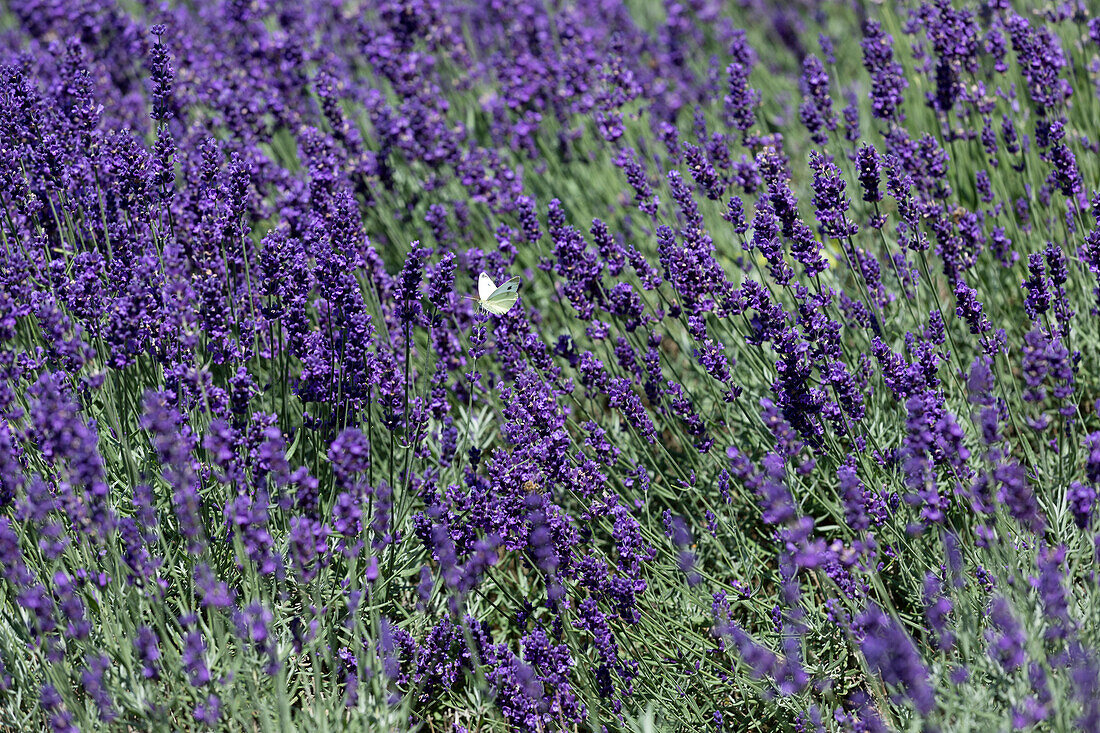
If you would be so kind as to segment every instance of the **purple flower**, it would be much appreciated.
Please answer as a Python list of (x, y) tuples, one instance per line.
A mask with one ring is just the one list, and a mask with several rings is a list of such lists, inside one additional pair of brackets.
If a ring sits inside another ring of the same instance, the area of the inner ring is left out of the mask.
[(1034, 694), (1026, 698), (1022, 706), (1013, 708), (1013, 725), (1019, 729), (1025, 728), (1046, 720), (1049, 716), (1053, 698), (1048, 682), (1047, 675), (1042, 665), (1036, 662), (1031, 662), (1028, 666), (1028, 680)]
[(901, 452), (906, 483), (914, 495), (913, 501), (921, 504), (921, 519), (939, 524), (944, 518), (945, 501), (938, 489), (930, 455), (936, 445), (936, 436), (934, 430), (941, 407), (935, 395), (930, 392), (911, 396), (906, 403), (908, 417), (906, 423), (906, 434)]
[(829, 90), (829, 76), (820, 60), (815, 55), (809, 55), (803, 61), (800, 85), (803, 99), (799, 109), (800, 119), (809, 131), (811, 138), (816, 145), (823, 146), (827, 144), (828, 138), (825, 131), (833, 132), (837, 128), (837, 120)]
[(1027, 471), (1019, 463), (1007, 461), (995, 466), (993, 473), (994, 478), (999, 487), (998, 498), (1007, 508), (1011, 516), (1032, 532), (1040, 534), (1044, 531), (1046, 523), (1036, 497), (1027, 478)]
[(769, 264), (770, 273), (777, 285), (784, 286), (789, 283), (794, 274), (790, 266), (786, 261), (783, 245), (780, 235), (779, 222), (768, 198), (762, 197), (757, 204), (753, 222), (752, 246), (759, 251)]
[(927, 60), (927, 65), (933, 66), (932, 72), (935, 80), (935, 91), (926, 92), (927, 103), (937, 112), (945, 116), (954, 107), (956, 99), (966, 91), (958, 76), (964, 72), (973, 74), (979, 70), (979, 27), (971, 11), (964, 9), (955, 9), (947, 3), (937, 2), (923, 4), (913, 12), (910, 26), (923, 25), (926, 38), (931, 42), (934, 59)]
[(720, 200), (725, 189), (725, 183), (707, 157), (706, 152), (701, 148), (684, 142), (684, 160), (695, 183), (705, 194), (711, 200)]
[(218, 578), (208, 564), (203, 561), (194, 566), (193, 572), (196, 594), (199, 599), (201, 608), (229, 608), (233, 606), (236, 596), (236, 591), (229, 588), (228, 584)]
[(87, 638), (91, 631), (91, 625), (86, 617), (84, 604), (77, 592), (77, 586), (73, 579), (62, 571), (57, 571), (53, 577), (53, 585), (54, 595), (59, 609), (66, 624), (66, 635), (75, 640), (82, 640)]
[[(1052, 394), (1056, 399), (1063, 402), (1069, 399), (1074, 391), (1074, 376), (1069, 353), (1060, 339), (1054, 338), (1042, 327), (1037, 327), (1025, 334), (1024, 345), (1022, 350), (1021, 367), (1026, 387), (1022, 395), (1025, 402), (1042, 403), (1047, 399), (1047, 382), (1053, 382)], [(1072, 415), (1073, 409), (1070, 405), (1063, 405)]]
[(199, 483), (197, 463), (191, 454), (198, 442), (177, 410), (171, 407), (166, 394), (150, 392), (145, 396), (145, 413), (142, 418), (142, 427), (149, 432), (161, 466), (164, 479), (172, 489), (172, 501), (179, 524), (180, 531), (188, 543), (188, 551), (195, 554), (200, 552), (206, 541), (206, 533), (201, 516), (201, 498), (198, 491)]
[(931, 713), (935, 705), (935, 700), (927, 669), (921, 659), (913, 641), (894, 619), (884, 613), (877, 605), (872, 604), (853, 622), (853, 629), (865, 658), (871, 670), (880, 675), (884, 683), (900, 688), (913, 703), (918, 712), (925, 716)]
[(814, 194), (812, 200), (815, 207), (817, 218), (826, 236), (841, 239), (853, 236), (858, 232), (858, 225), (845, 217), (849, 207), (849, 200), (845, 193), (846, 186), (839, 169), (825, 154), (813, 150), (810, 157), (810, 167), (814, 173), (813, 188)]
[(134, 651), (141, 664), (143, 677), (147, 679), (159, 679), (159, 662), (161, 655), (156, 634), (149, 626), (138, 626), (136, 635), (133, 640)]
[(118, 713), (112, 701), (104, 678), (110, 667), (110, 661), (105, 654), (92, 654), (87, 661), (87, 665), (81, 674), (81, 680), (85, 692), (96, 704), (99, 718), (106, 723), (110, 723), (118, 718)]
[(1034, 321), (1038, 321), (1048, 310), (1050, 303), (1050, 297), (1047, 287), (1044, 264), (1044, 259), (1042, 253), (1033, 253), (1028, 256), (1028, 278), (1021, 284), (1027, 291), (1025, 307), (1029, 317)]
[(993, 597), (989, 611), (989, 618), (994, 628), (986, 631), (986, 638), (990, 645), (990, 655), (999, 662), (1006, 672), (1011, 672), (1019, 668), (1026, 660), (1024, 649), (1026, 637), (1022, 627), (1012, 614), (1008, 603), (1002, 596)]
[(882, 200), (882, 195), (880, 187), (882, 168), (880, 157), (874, 147), (863, 143), (859, 148), (857, 155), (857, 162), (859, 178), (863, 193), (863, 200), (870, 203), (876, 203)]
[(189, 631), (184, 634), (184, 645), (181, 655), (181, 660), (190, 684), (195, 687), (200, 687), (211, 680), (211, 674), (205, 660), (206, 648), (202, 635), (199, 631)]
[[(257, 570), (265, 576), (281, 572), (283, 564), (274, 547), (275, 543), (269, 528), (270, 514), (267, 504), (267, 493), (263, 491), (257, 496), (239, 494), (226, 502), (223, 512), (226, 522), (243, 547), (246, 555), (255, 565)], [(242, 558), (238, 557), (238, 562), (243, 562)]]
[(1030, 578), (1031, 585), (1037, 589), (1043, 605), (1045, 623), (1044, 638), (1051, 640), (1065, 640), (1075, 625), (1070, 617), (1069, 604), (1065, 587), (1062, 567), (1066, 558), (1066, 550), (1065, 546), (1051, 547), (1043, 544), (1039, 550), (1037, 561), (1039, 576)]
[(109, 493), (102, 459), (97, 446), (98, 438), (94, 423), (84, 418), (78, 405), (69, 394), (59, 374), (45, 373), (26, 392), (31, 399), (30, 417), (33, 426), (31, 437), (36, 443), (43, 459), (64, 477), (56, 492), (68, 518), (93, 538), (104, 538), (114, 527), (116, 519), (107, 501)]
[(1088, 528), (1091, 522), (1096, 500), (1096, 491), (1094, 486), (1084, 484), (1078, 481), (1073, 481), (1070, 485), (1067, 492), (1067, 501), (1076, 525), (1082, 529)]
[(209, 694), (204, 700), (197, 703), (193, 711), (193, 716), (196, 722), (211, 728), (218, 726), (220, 718), (221, 701), (219, 697), (213, 694)]
[(731, 224), (736, 234), (743, 235), (748, 231), (749, 227), (745, 217), (744, 204), (740, 198), (734, 196), (729, 199), (727, 206), (727, 210), (722, 214), (723, 219)]
[(609, 275), (618, 276), (624, 268), (626, 263), (626, 253), (620, 241), (611, 231), (606, 223), (597, 218), (593, 220), (590, 233), (604, 265), (608, 268)]
[(730, 627), (730, 632), (737, 647), (742, 661), (749, 666), (752, 676), (757, 679), (762, 679), (773, 676), (778, 666), (778, 659), (775, 654), (755, 641), (738, 626), (735, 624)]
[(1089, 482), (1095, 486), (1100, 485), (1100, 432), (1094, 432), (1089, 434), (1085, 438), (1085, 446), (1087, 453), (1085, 471)]
[(650, 183), (644, 168), (638, 160), (634, 150), (626, 148), (619, 151), (615, 159), (616, 165), (623, 170), (629, 184), (634, 191), (635, 203), (638, 209), (652, 218), (656, 217), (659, 204), (659, 200), (652, 190)]
[(853, 144), (857, 142), (861, 139), (860, 123), (858, 103), (858, 97), (850, 90), (846, 95), (847, 103), (842, 112), (843, 123), (845, 138), (848, 142)]
[(1082, 715), (1075, 720), (1079, 730), (1092, 731), (1100, 729), (1100, 666), (1097, 662), (1095, 652), (1083, 647), (1075, 641), (1070, 648), (1070, 674), (1073, 684), (1074, 695), (1082, 704)]
[(748, 132), (755, 123), (755, 108), (759, 105), (761, 97), (759, 92), (748, 86), (748, 79), (756, 60), (756, 54), (749, 45), (744, 31), (736, 30), (730, 42), (730, 53), (735, 60), (726, 67), (727, 83), (727, 93), (724, 99), (724, 104), (727, 126), (741, 132), (743, 141), (747, 140)]
[(450, 303), (455, 281), (455, 272), (457, 264), (455, 253), (448, 252), (443, 255), (438, 265), (429, 273), (428, 300), (437, 311), (448, 312), (450, 308)]
[(526, 241), (531, 244), (537, 244), (541, 238), (541, 231), (534, 199), (527, 196), (521, 196), (516, 199), (517, 215)]
[(254, 602), (247, 605), (242, 612), (234, 612), (234, 621), (238, 636), (244, 641), (252, 645), (258, 653), (265, 657), (265, 670), (269, 675), (274, 673), (280, 668), (274, 639), (271, 638), (270, 626), (275, 617), (269, 608), (258, 602)]
[(429, 247), (421, 247), (419, 242), (414, 242), (405, 260), (397, 280), (397, 286), (394, 293), (397, 317), (406, 327), (419, 320), (422, 311), (420, 285), (423, 274), (424, 261), (430, 251)]
[(338, 486), (343, 489), (350, 490), (357, 487), (356, 479), (367, 472), (370, 466), (370, 453), (371, 443), (369, 437), (356, 428), (347, 428), (341, 432), (331, 444), (328, 451), (328, 457), (333, 467), (333, 472)]
[(150, 28), (150, 34), (157, 36), (157, 41), (151, 45), (148, 61), (152, 86), (151, 92), (152, 110), (151, 116), (155, 120), (163, 122), (168, 119), (173, 110), (172, 85), (174, 71), (171, 65), (171, 59), (162, 38), (167, 32), (165, 25), (155, 25)]
[(977, 291), (971, 287), (961, 278), (956, 281), (955, 287), (956, 307), (956, 316), (965, 322), (969, 327), (970, 333), (974, 335), (982, 335), (992, 329), (992, 324), (983, 311), (983, 305), (979, 299)]
[(850, 694), (844, 705), (844, 710), (837, 709), (834, 716), (838, 723), (847, 730), (858, 731), (862, 733), (885, 733), (889, 730), (883, 721), (872, 699), (864, 692), (858, 690)]
[(950, 616), (953, 610), (953, 604), (950, 598), (943, 594), (940, 581), (933, 573), (926, 573), (924, 583), (924, 607), (925, 617), (934, 642), (937, 649), (948, 653), (955, 645), (955, 635), (950, 629)]
[(307, 584), (315, 578), (319, 566), (323, 567), (327, 560), (329, 529), (327, 525), (308, 517), (292, 517), (290, 521), (289, 548), (291, 561), (299, 581)]
[(851, 530), (858, 532), (869, 528), (870, 522), (866, 512), (867, 506), (867, 491), (863, 483), (857, 475), (854, 461), (851, 460), (839, 467), (837, 472), (841, 498), (843, 503), (846, 523)]
[(894, 40), (890, 34), (885, 33), (878, 21), (866, 20), (863, 27), (863, 38), (860, 44), (863, 52), (863, 65), (871, 76), (871, 89), (869, 96), (872, 106), (872, 115), (878, 119), (890, 121), (900, 121), (905, 118), (900, 109), (904, 100), (903, 93), (908, 86), (903, 68), (895, 61), (893, 52)]
[(695, 586), (703, 579), (694, 568), (696, 559), (695, 554), (690, 548), (693, 542), (690, 530), (684, 517), (674, 516), (666, 519), (666, 533), (670, 533), (670, 539), (677, 550), (679, 571), (683, 573), (689, 586)]
[(769, 453), (763, 460), (761, 465), (764, 471), (764, 477), (758, 486), (757, 491), (762, 512), (762, 520), (767, 524), (776, 525), (783, 527), (794, 521), (797, 516), (798, 512), (785, 481), (785, 468), (783, 459), (775, 453)]
[(1027, 84), (1028, 91), (1040, 114), (1056, 113), (1073, 92), (1068, 82), (1060, 77), (1060, 70), (1066, 66), (1065, 57), (1056, 37), (1044, 23), (1035, 29), (1029, 21), (1016, 13), (1010, 13), (1004, 22), (1018, 59), (1020, 71)]
[(1060, 142), (1051, 149), (1050, 156), (1052, 169), (1051, 178), (1064, 196), (1076, 202), (1078, 196), (1083, 194), (1084, 188), (1084, 181), (1078, 167), (1075, 155), (1065, 143)]
[(1053, 242), (1048, 242), (1044, 252), (1048, 268), (1054, 313), (1063, 338), (1067, 338), (1070, 328), (1070, 323), (1075, 311), (1070, 309), (1065, 286), (1068, 280), (1067, 258), (1061, 247)]

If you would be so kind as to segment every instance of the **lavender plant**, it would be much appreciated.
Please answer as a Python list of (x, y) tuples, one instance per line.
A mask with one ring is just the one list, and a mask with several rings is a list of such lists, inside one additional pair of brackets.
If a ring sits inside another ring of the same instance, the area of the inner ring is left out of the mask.
[[(1100, 20), (1087, 2), (911, 0), (901, 3), (464, 2), (460, 1), (139, 3), (11, 0), (0, 12), (0, 728), (25, 730), (678, 730), (689, 731), (1100, 730), (1099, 524), (1100, 468)], [(518, 304), (496, 315), (468, 300), (480, 276), (523, 279)]]

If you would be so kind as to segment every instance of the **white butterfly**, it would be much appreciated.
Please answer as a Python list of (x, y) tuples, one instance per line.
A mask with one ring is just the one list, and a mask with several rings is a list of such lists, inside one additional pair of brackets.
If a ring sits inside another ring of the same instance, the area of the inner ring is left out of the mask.
[(518, 300), (518, 289), (520, 282), (519, 277), (512, 277), (498, 287), (486, 272), (481, 272), (478, 283), (479, 303), (485, 310), (493, 314), (502, 315), (508, 312)]

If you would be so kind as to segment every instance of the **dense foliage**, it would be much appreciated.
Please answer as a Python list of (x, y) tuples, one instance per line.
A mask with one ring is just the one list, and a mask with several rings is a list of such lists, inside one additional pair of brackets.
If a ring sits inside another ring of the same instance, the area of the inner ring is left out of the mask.
[[(1100, 520), (1100, 192), (1100, 23), (1084, 1), (932, 0), (889, 2), (406, 0), (155, 2), (148, 0), (7, 0), (0, 9), (0, 728), (7, 730), (842, 730), (1100, 730)], [(518, 305), (497, 317), (470, 299), (479, 273), (523, 279)]]

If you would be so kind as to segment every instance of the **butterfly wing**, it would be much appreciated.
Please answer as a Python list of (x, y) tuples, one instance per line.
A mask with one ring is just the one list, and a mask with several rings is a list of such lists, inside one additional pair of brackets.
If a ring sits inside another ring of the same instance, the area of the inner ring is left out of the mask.
[(478, 286), (479, 299), (483, 302), (487, 300), (497, 289), (497, 287), (491, 278), (487, 273), (483, 272), (479, 275)]
[(520, 281), (518, 277), (513, 277), (491, 292), (487, 297), (483, 297), (481, 304), (484, 309), (493, 314), (502, 315), (508, 312), (518, 300), (518, 289)]
[(510, 294), (517, 293), (520, 282), (520, 277), (512, 277), (495, 289), (493, 295)]

